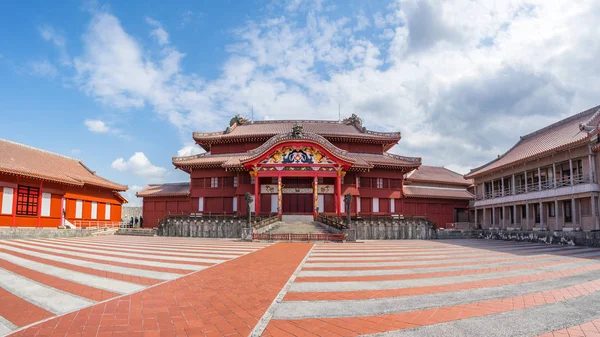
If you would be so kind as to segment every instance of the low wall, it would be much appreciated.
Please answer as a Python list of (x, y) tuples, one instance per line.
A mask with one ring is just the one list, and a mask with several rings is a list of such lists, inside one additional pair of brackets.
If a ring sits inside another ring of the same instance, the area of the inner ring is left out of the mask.
[(524, 242), (531, 242), (553, 244), (562, 244), (593, 247), (600, 247), (600, 232), (598, 231), (593, 232), (583, 231), (533, 231), (511, 230), (480, 230), (480, 237), (486, 239), (506, 240)]
[(248, 227), (246, 218), (230, 219), (199, 219), (187, 216), (171, 217), (160, 221), (157, 231), (157, 236), (192, 237), (215, 238), (240, 238), (242, 233), (242, 228)]
[(481, 230), (437, 230), (435, 238), (440, 240), (449, 239), (474, 239), (481, 238)]
[(403, 219), (389, 219), (379, 219), (375, 220), (365, 219), (360, 219), (352, 220), (348, 230), (344, 230), (351, 236), (354, 232), (357, 240), (383, 240), (390, 239), (394, 240), (399, 239), (435, 239), (436, 233), (433, 224), (429, 221), (425, 219), (413, 219), (409, 220)]
[(21, 239), (53, 238), (76, 237), (80, 237), (91, 236), (91, 231), (84, 229), (66, 229), (44, 228), (0, 228), (0, 240)]

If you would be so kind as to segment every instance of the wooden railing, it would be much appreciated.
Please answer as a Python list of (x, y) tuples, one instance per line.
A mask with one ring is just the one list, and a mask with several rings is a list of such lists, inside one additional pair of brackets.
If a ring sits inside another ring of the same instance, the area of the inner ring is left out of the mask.
[(276, 214), (278, 213), (272, 213), (269, 217), (265, 218), (256, 222), (253, 222), (251, 226), (256, 230), (260, 229), (276, 222), (280, 220), (278, 215)]

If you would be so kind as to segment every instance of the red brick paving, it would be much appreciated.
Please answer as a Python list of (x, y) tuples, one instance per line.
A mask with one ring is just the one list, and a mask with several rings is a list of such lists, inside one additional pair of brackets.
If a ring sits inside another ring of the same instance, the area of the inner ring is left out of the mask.
[(574, 268), (556, 272), (547, 272), (524, 276), (509, 277), (480, 281), (474, 281), (441, 285), (382, 290), (349, 291), (339, 292), (288, 292), (284, 299), (286, 301), (301, 301), (305, 300), (309, 301), (320, 300), (355, 300), (379, 298), (384, 298), (430, 294), (446, 292), (450, 292), (489, 287), (493, 287), (530, 282), (567, 276), (600, 269), (600, 264), (596, 264), (591, 266), (585, 267)]
[[(298, 337), (303, 336), (324, 336), (323, 331), (332, 336), (356, 336), (364, 334), (371, 334), (404, 329), (435, 324), (457, 320), (496, 314), (510, 311), (539, 306), (561, 301), (595, 292), (600, 291), (600, 280), (587, 282), (574, 286), (526, 295), (451, 306), (384, 315), (341, 318), (304, 319), (294, 320), (271, 320), (262, 336), (280, 336), (280, 331), (284, 331)], [(578, 336), (588, 336), (586, 335), (574, 335)]]
[(160, 285), (129, 295), (107, 301), (63, 316), (57, 317), (15, 333), (11, 336), (203, 336), (247, 336), (271, 304), (313, 245), (312, 243), (279, 243), (241, 257)]
[(0, 315), (19, 327), (23, 326), (54, 316), (54, 314), (43, 309), (15, 295), (0, 287)]
[(563, 329), (536, 336), (538, 337), (600, 337), (600, 318), (592, 321), (565, 329)]

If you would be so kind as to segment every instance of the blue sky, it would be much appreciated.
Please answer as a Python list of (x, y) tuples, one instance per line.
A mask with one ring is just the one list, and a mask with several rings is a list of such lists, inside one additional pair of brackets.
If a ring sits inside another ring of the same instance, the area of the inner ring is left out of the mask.
[(83, 159), (86, 164), (105, 177), (130, 186), (129, 198), (146, 183), (188, 180), (186, 175), (173, 169), (170, 157), (200, 151), (191, 141), (191, 132), (223, 130), (234, 113), (248, 116), (253, 107), (256, 119), (306, 118), (338, 119), (338, 104), (344, 117), (356, 112), (370, 129), (402, 131), (403, 139), (391, 152), (422, 157), (425, 164), (442, 165), (464, 173), (506, 151), (520, 136), (566, 116), (599, 104), (595, 90), (600, 67), (597, 57), (600, 53), (600, 3), (589, 0), (572, 7), (569, 2), (468, 0), (445, 1), (393, 0), (387, 1), (263, 0), (257, 1), (64, 1), (58, 3), (34, 1), (0, 2), (0, 137)]

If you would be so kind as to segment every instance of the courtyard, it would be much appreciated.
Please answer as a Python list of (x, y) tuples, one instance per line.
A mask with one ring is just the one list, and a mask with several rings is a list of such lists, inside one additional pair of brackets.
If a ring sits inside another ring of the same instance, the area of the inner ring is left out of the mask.
[(101, 237), (0, 241), (0, 336), (360, 336), (600, 336), (600, 249), (482, 240), (423, 241), (419, 240), (381, 241), (341, 244), (337, 243), (237, 242), (233, 240), (150, 237), (105, 236)]

